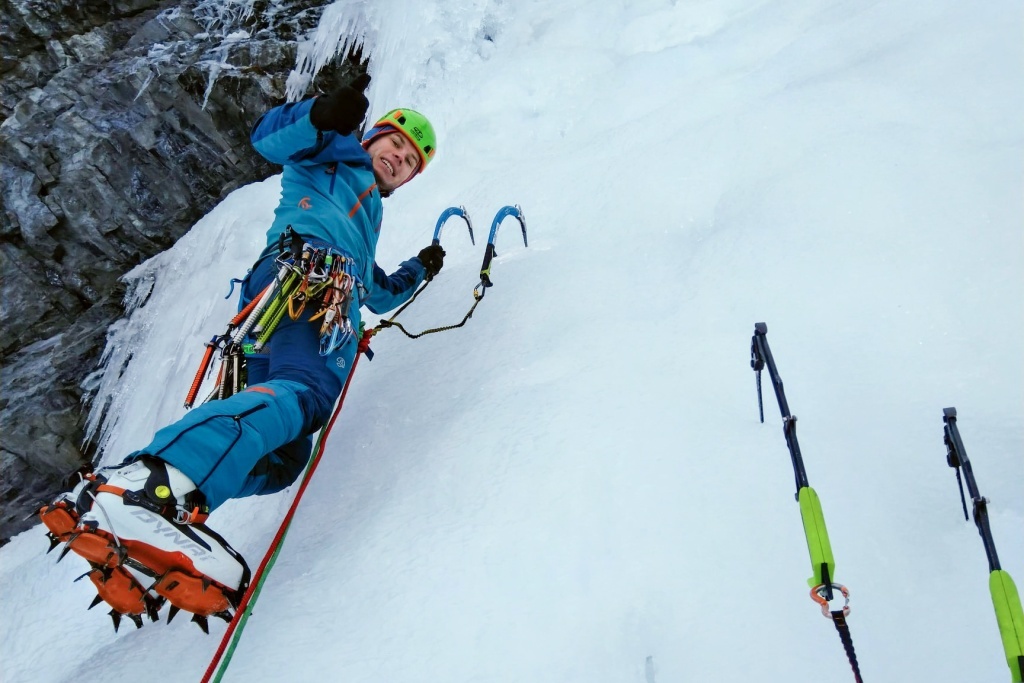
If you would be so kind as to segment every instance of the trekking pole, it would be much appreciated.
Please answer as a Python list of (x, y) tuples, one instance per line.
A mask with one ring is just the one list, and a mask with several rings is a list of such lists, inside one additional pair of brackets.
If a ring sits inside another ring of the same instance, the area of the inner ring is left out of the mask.
[(989, 564), (989, 587), (1008, 667), (1013, 683), (1021, 683), (1024, 676), (1024, 613), (1018, 591), (1011, 576), (1001, 568), (990, 526), (987, 508), (989, 501), (981, 495), (979, 490), (957, 426), (957, 413), (954, 407), (943, 409), (944, 439), (947, 450), (947, 464), (955, 469), (965, 520), (969, 520), (964, 489), (964, 481), (971, 496), (974, 521), (982, 540)]
[[(756, 323), (751, 345), (751, 367), (756, 373), (756, 380), (761, 423), (764, 422), (760, 372), (767, 366), (782, 416), (784, 436), (790, 453), (796, 484), (796, 499), (799, 504), (813, 575), (808, 581), (811, 587), (810, 596), (821, 608), (823, 615), (833, 621), (842, 642), (857, 683), (863, 683), (847, 620), (850, 611), (849, 604), (849, 590), (841, 584), (834, 582), (835, 563), (819, 498), (815, 490), (810, 487), (796, 434), (796, 416), (791, 414), (784, 392), (784, 387), (766, 338), (767, 328), (766, 323)], [(831, 610), (829, 604), (834, 598), (834, 591), (838, 591), (845, 600), (841, 609)]]

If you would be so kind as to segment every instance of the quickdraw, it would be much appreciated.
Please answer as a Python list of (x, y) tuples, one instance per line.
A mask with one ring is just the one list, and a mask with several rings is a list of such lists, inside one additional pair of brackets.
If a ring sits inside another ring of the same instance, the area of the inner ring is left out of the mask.
[[(850, 613), (849, 602), (849, 590), (844, 586), (833, 581), (835, 563), (820, 501), (815, 490), (810, 487), (796, 435), (796, 416), (791, 414), (784, 392), (784, 387), (766, 338), (767, 328), (766, 323), (756, 323), (751, 343), (751, 367), (755, 371), (760, 419), (764, 423), (763, 402), (761, 392), (761, 371), (767, 366), (782, 416), (784, 434), (791, 458), (796, 484), (796, 498), (799, 504), (813, 575), (808, 581), (811, 587), (810, 597), (820, 605), (824, 616), (832, 620), (840, 637), (857, 683), (862, 682), (859, 666), (846, 619)], [(829, 604), (835, 597), (836, 590), (845, 598), (845, 604), (840, 609), (831, 609)]]

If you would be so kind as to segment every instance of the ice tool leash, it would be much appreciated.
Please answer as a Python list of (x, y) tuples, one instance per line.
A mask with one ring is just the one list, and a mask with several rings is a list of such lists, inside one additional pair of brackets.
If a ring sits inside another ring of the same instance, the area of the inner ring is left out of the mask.
[[(501, 222), (508, 217), (514, 217), (520, 225), (524, 242), (524, 246), (528, 246), (526, 222), (525, 216), (519, 205), (501, 207), (492, 222), (484, 257), (480, 272), (480, 282), (473, 289), (474, 302), (469, 310), (459, 323), (427, 329), (418, 333), (411, 333), (394, 320), (402, 311), (412, 303), (429, 282), (425, 282), (409, 301), (390, 318), (379, 322), (373, 332), (375, 335), (379, 330), (394, 326), (408, 337), (414, 339), (433, 333), (456, 329), (465, 325), (472, 316), (477, 306), (483, 298), (487, 288), (494, 286), (490, 279), (491, 263), (496, 254), (495, 241)], [(469, 227), (471, 240), (473, 239), (472, 224), (463, 206), (446, 209), (440, 216), (435, 230), (433, 243), (438, 244), (441, 229), (448, 218), (458, 215), (464, 219)]]
[[(262, 351), (286, 312), (294, 321), (311, 303), (318, 308), (311, 320), (321, 320), (320, 353), (325, 356), (338, 349), (356, 334), (346, 313), (352, 300), (352, 289), (360, 285), (354, 273), (354, 262), (350, 257), (329, 247), (313, 247), (289, 230), (280, 238), (277, 277), (242, 310), (230, 320), (226, 332), (210, 338), (183, 405), (189, 409), (195, 404), (201, 385), (211, 371), (214, 357), (218, 352), (221, 360), (215, 387), (205, 400), (226, 398), (245, 388), (245, 355)], [(412, 304), (432, 280), (429, 276), (412, 297), (389, 318), (381, 320), (370, 332), (374, 335), (387, 327), (395, 327), (411, 338), (462, 327), (472, 316), (487, 287), (493, 286), (490, 280), (491, 261), (496, 255), (494, 243), (501, 221), (512, 215), (520, 224), (527, 245), (525, 217), (519, 205), (501, 207), (492, 224), (478, 285), (473, 289), (474, 303), (459, 323), (432, 328), (413, 334), (394, 319)], [(472, 221), (464, 206), (446, 208), (438, 218), (431, 242), (439, 246), (442, 232), (450, 218), (458, 217), (465, 221), (471, 241), (475, 245)], [(372, 359), (372, 352), (367, 350), (368, 359)]]
[(981, 495), (979, 490), (957, 426), (957, 410), (951, 407), (943, 409), (944, 439), (947, 451), (947, 464), (955, 469), (965, 520), (969, 519), (966, 499), (964, 493), (964, 481), (971, 496), (973, 516), (984, 546), (989, 565), (989, 587), (1008, 667), (1011, 673), (1011, 680), (1015, 683), (1021, 683), (1024, 678), (1024, 613), (1018, 591), (1011, 576), (1001, 568), (990, 526), (987, 508), (989, 501)]
[[(810, 596), (821, 608), (823, 615), (833, 621), (842, 642), (857, 683), (863, 683), (847, 620), (849, 613), (849, 589), (834, 581), (835, 563), (818, 494), (809, 484), (796, 434), (796, 417), (790, 413), (783, 386), (766, 338), (767, 328), (766, 323), (756, 323), (751, 343), (751, 366), (756, 373), (756, 381), (760, 418), (764, 422), (763, 403), (761, 389), (761, 371), (767, 367), (782, 415), (785, 439), (790, 453), (796, 481), (796, 498), (799, 504), (813, 575), (808, 581), (811, 587)], [(844, 603), (839, 609), (832, 609), (829, 604), (836, 598), (835, 591), (841, 595)]]

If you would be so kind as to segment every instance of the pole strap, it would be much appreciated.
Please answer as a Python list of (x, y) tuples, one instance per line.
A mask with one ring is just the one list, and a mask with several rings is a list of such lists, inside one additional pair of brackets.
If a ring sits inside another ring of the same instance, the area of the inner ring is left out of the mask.
[[(293, 501), (238, 607), (202, 679), (202, 683), (220, 682), (229, 665), (242, 633), (263, 586), (276, 560), (295, 513), (307, 487), (323, 455), (327, 439), (343, 405), (359, 360), (358, 353), (332, 415), (326, 426), (322, 429), (317, 442), (314, 456), (307, 466), (304, 476)], [(368, 330), (360, 340), (358, 350), (364, 353), (369, 350), (369, 340), (372, 335)]]

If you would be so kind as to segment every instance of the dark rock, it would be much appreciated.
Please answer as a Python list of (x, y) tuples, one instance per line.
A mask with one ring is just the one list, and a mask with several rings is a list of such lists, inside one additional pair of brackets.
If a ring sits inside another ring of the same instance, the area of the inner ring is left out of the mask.
[[(0, 466), (4, 475), (0, 480), (0, 537), (6, 539), (26, 527), (25, 516), (53, 494), (63, 476), (79, 467), (84, 459), (80, 448), (84, 434), (82, 396), (79, 386), (95, 365), (102, 350), (109, 321), (120, 314), (119, 298), (89, 308), (61, 333), (30, 345), (5, 358), (2, 379), (3, 392), (0, 402), (0, 424), (4, 424), (4, 435), (0, 448)], [(40, 383), (40, 377), (51, 378), (49, 383)]]

